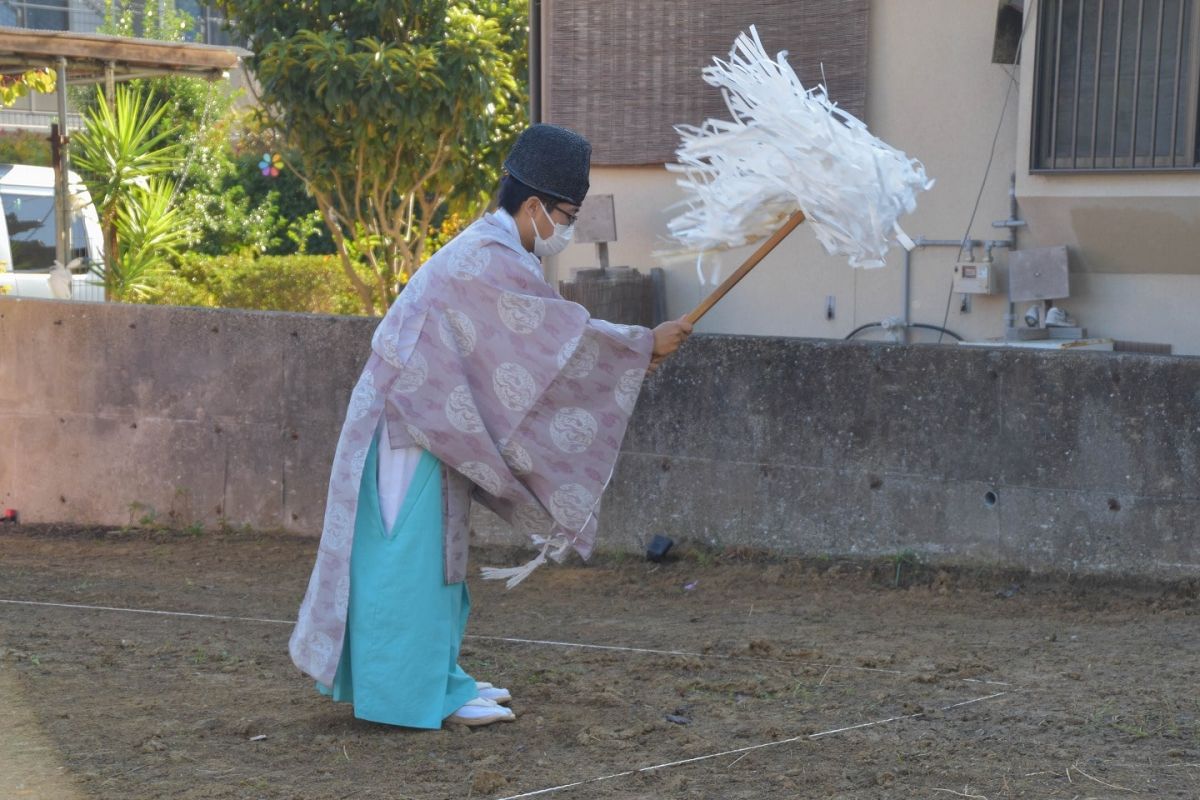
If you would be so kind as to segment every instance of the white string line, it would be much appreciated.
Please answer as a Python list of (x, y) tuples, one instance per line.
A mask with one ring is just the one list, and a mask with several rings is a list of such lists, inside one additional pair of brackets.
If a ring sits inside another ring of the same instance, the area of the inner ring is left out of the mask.
[[(749, 746), (620, 772), (500, 798), (495, 800), (517, 800), (560, 791), (609, 780), (697, 762), (734, 754), (744, 753), (791, 743), (803, 740), (814, 740), (850, 731), (926, 716), (926, 711), (912, 714), (893, 717), (786, 739)], [(1005, 690), (988, 695), (974, 698), (939, 708), (939, 713), (1000, 697), (1010, 693)]]
[(116, 607), (23, 600), (5, 599), (0, 599), (0, 604), (21, 605), (63, 608), (82, 610), (94, 610), (169, 616), (174, 616), (232, 621), (259, 622), (277, 624), (294, 624), (294, 620), (282, 620), (267, 618), (245, 617), (188, 612)]
[[(918, 674), (897, 670), (848, 665), (706, 653), (690, 651), (654, 649), (584, 643), (467, 634), (464, 638), (508, 643), (625, 652), (644, 654), (782, 664), (793, 666), (811, 666), (842, 670), (890, 674), (900, 676)], [(0, 604), (37, 606), (86, 610), (107, 611), (218, 620), (293, 625), (295, 621), (277, 619), (172, 611), (9, 599), (0, 599)], [(964, 682), (1011, 687), (1012, 683), (972, 678), (959, 678)]]
[[(844, 670), (891, 674), (901, 676), (918, 674), (899, 670), (805, 661), (740, 656), (727, 654), (718, 654), (689, 651), (669, 650), (554, 641), (478, 635), (467, 634), (466, 638), (523, 644), (532, 644), (584, 649), (610, 650), (645, 654), (679, 656), (752, 662), (784, 664), (792, 666), (810, 666)], [(1004, 686), (1011, 686), (1011, 683), (971, 678), (960, 678), (965, 682)]]

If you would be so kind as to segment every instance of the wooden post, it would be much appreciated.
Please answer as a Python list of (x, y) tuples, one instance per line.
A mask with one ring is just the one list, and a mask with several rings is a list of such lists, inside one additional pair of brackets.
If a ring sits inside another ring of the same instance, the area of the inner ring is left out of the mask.
[(104, 93), (105, 99), (110, 111), (115, 113), (115, 63), (112, 61), (106, 61), (104, 68)]

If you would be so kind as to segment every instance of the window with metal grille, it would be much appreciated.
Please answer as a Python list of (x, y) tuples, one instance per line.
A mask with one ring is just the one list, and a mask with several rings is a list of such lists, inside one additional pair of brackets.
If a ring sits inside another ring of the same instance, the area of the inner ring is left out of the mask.
[(1042, 0), (1035, 71), (1033, 150), (1032, 171), (1182, 170), (1200, 167), (1197, 145), (1197, 102), (1200, 97), (1200, 58), (1197, 52), (1199, 15), (1196, 0)]

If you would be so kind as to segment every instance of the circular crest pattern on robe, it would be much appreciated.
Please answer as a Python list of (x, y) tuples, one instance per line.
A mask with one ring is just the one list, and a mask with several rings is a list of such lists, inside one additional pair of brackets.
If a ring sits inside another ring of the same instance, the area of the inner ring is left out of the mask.
[(499, 296), (498, 305), (500, 319), (509, 330), (521, 334), (531, 334), (540, 327), (545, 315), (545, 303), (540, 297), (523, 295), (506, 291)]
[(425, 450), (430, 450), (432, 446), (429, 440), (424, 433), (418, 427), (406, 423), (405, 427), (407, 432), (417, 446)]
[(502, 491), (503, 483), (498, 473), (490, 466), (481, 462), (465, 462), (459, 466), (458, 471), (478, 486), (494, 496)]
[(577, 530), (585, 524), (591, 515), (596, 499), (585, 487), (576, 483), (569, 483), (563, 485), (553, 493), (550, 499), (550, 509), (554, 517), (566, 527)]
[(532, 406), (535, 399), (536, 383), (528, 370), (519, 364), (512, 362), (504, 362), (498, 366), (493, 374), (493, 388), (501, 403), (509, 410), (515, 412), (525, 412)]
[(487, 268), (491, 261), (491, 252), (486, 249), (473, 249), (463, 248), (466, 250), (455, 263), (452, 274), (456, 279), (463, 281), (470, 281), (480, 276)]
[(626, 413), (632, 414), (636, 403), (645, 371), (627, 370), (621, 376), (614, 391), (616, 402)]
[(417, 391), (425, 382), (428, 377), (428, 362), (421, 353), (413, 353), (406, 363), (400, 366), (394, 386), (395, 391), (407, 394)]
[(599, 345), (594, 339), (577, 336), (568, 341), (559, 351), (558, 364), (564, 374), (573, 379), (581, 379), (587, 377), (596, 367), (599, 356)]
[(485, 429), (468, 384), (462, 384), (452, 390), (445, 404), (445, 416), (453, 427), (465, 433), (479, 433)]
[(579, 453), (589, 448), (596, 435), (599, 426), (594, 416), (584, 408), (562, 408), (555, 415), (551, 423), (550, 434), (556, 447), (566, 453)]
[(439, 324), (439, 332), (442, 342), (448, 347), (455, 350), (462, 356), (470, 355), (474, 350), (478, 339), (474, 324), (469, 317), (460, 311), (453, 309), (445, 309)]

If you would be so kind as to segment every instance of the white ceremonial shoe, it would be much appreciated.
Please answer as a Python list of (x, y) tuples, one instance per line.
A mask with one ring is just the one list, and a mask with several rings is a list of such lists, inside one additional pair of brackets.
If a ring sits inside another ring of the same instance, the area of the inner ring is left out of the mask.
[(486, 725), (498, 722), (508, 722), (515, 721), (515, 716), (512, 711), (482, 697), (477, 697), (462, 706), (453, 714), (448, 717), (446, 721), (473, 727)]
[(506, 704), (512, 701), (512, 696), (508, 689), (497, 687), (488, 682), (476, 682), (476, 687), (479, 697), (490, 700), (498, 704)]

